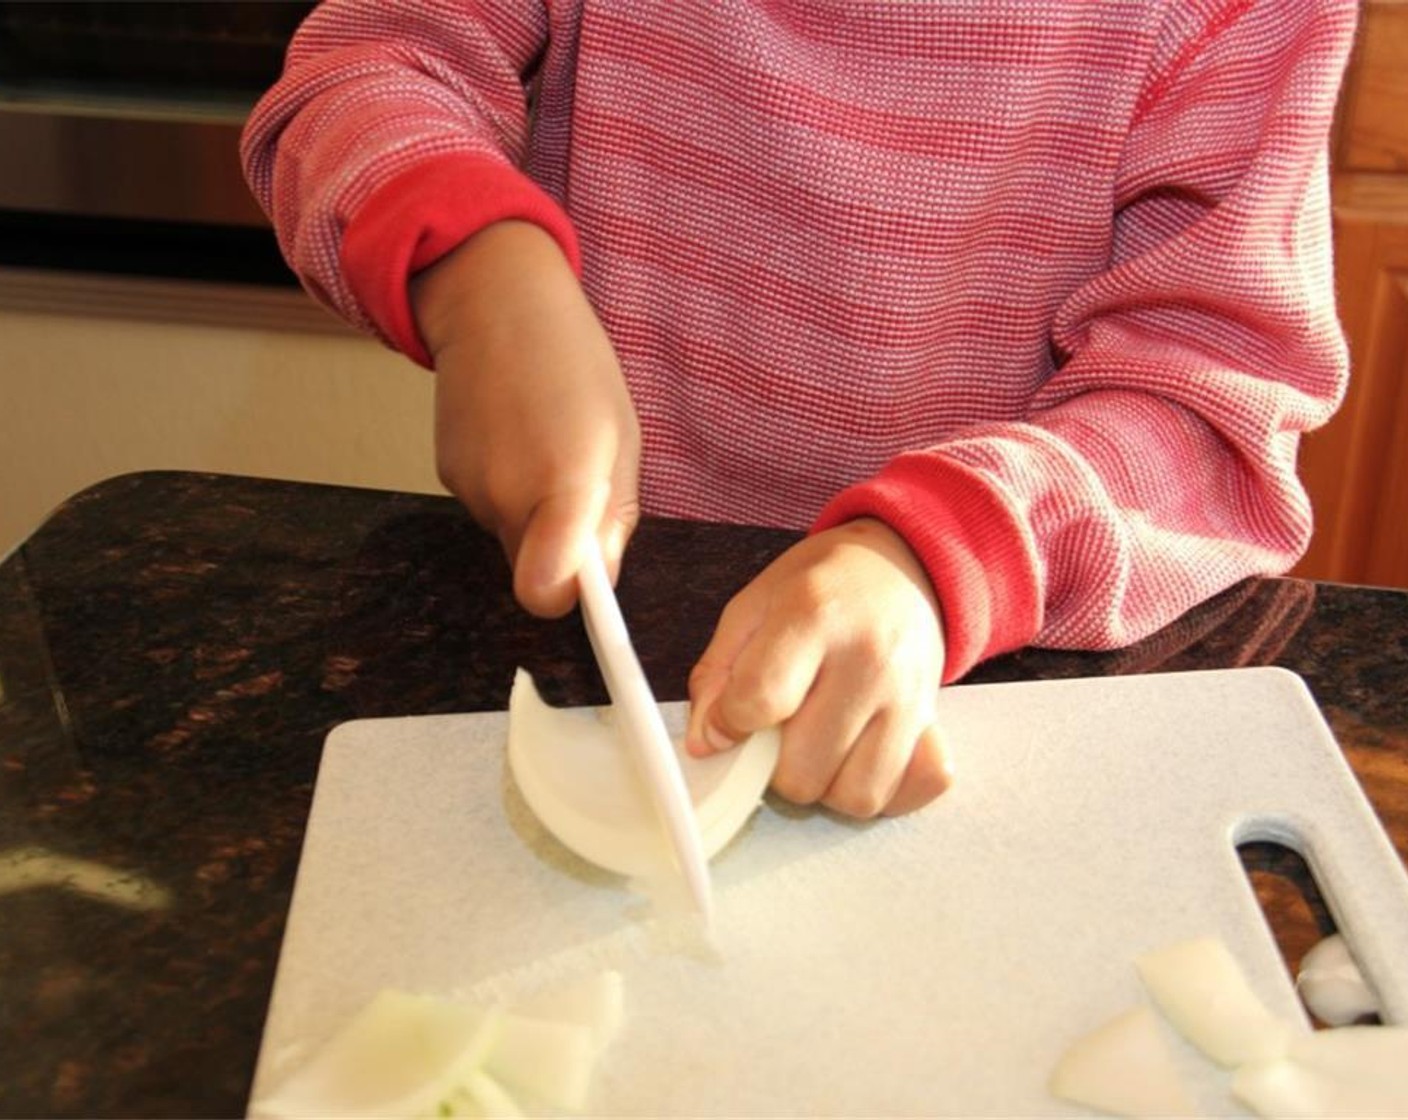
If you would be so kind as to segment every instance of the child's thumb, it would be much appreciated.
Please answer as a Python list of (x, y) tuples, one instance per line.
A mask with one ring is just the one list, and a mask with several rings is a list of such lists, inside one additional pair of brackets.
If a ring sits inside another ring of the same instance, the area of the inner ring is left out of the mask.
[(554, 618), (563, 616), (576, 605), (578, 597), (577, 576), (587, 549), (597, 549), (597, 530), (601, 523), (606, 496), (604, 485), (557, 491), (542, 498), (529, 513), (513, 558), (515, 597), (526, 610), (539, 617)]

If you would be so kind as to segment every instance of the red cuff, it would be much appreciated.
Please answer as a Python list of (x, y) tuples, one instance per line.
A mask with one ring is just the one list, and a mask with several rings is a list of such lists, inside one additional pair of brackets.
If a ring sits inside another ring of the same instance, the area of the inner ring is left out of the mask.
[(905, 539), (926, 568), (938, 598), (945, 633), (946, 657), (943, 680), (946, 685), (966, 674), (983, 659), (1028, 645), (1040, 629), (1042, 612), (1036, 566), (1019, 521), (979, 472), (935, 454), (913, 453), (897, 457), (876, 477), (845, 490), (828, 504), (810, 530), (814, 533), (857, 518), (872, 517), (885, 522)]
[(408, 296), (409, 279), (480, 230), (499, 220), (518, 219), (535, 223), (555, 238), (575, 271), (580, 272), (580, 253), (575, 232), (563, 209), (523, 173), (495, 158), (482, 154), (456, 153), (420, 162), (377, 189), (360, 207), (345, 230), (341, 250), (341, 266), (354, 295), (385, 338), (398, 349), (428, 369), (432, 363), (414, 319)]

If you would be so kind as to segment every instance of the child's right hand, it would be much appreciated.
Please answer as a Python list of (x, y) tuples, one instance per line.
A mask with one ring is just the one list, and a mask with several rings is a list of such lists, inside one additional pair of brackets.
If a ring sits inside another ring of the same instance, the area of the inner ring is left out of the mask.
[(418, 325), (436, 368), (436, 454), (439, 479), (502, 544), (513, 568), (515, 596), (528, 611), (544, 617), (560, 616), (575, 606), (580, 559), (594, 537), (599, 542), (613, 580), (626, 544), (638, 521), (639, 424), (616, 355), (559, 246), (547, 233), (527, 222), (505, 221), (485, 228), (412, 280), (411, 297)]

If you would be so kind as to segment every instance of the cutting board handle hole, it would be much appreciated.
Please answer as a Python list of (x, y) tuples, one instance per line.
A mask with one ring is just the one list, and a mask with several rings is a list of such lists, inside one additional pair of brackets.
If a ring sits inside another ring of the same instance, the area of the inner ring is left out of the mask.
[(1336, 924), (1310, 866), (1301, 854), (1286, 844), (1270, 839), (1255, 838), (1237, 842), (1236, 850), (1251, 890), (1274, 938), (1293, 985), (1306, 953), (1323, 938), (1337, 932)]

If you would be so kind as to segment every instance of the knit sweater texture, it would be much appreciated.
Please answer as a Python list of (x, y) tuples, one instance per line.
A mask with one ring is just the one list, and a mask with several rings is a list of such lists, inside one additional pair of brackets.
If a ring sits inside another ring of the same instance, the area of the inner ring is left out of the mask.
[(243, 135), (245, 169), (293, 268), (314, 296), (418, 362), (430, 364), (408, 304), (408, 279), (490, 222), (513, 217), (538, 223), (562, 245), (616, 348), (642, 424), (642, 507), (647, 514), (815, 529), (870, 515), (893, 525), (924, 562), (942, 606), (950, 681), (986, 657), (1027, 644), (1096, 649), (1128, 645), (1245, 576), (1286, 571), (1308, 543), (1312, 513), (1295, 471), (1299, 436), (1329, 418), (1345, 390), (1347, 358), (1333, 303), (1326, 141), (1356, 17), (1354, 0), (403, 0), (326, 0), (293, 39), (283, 76), (259, 103)]

